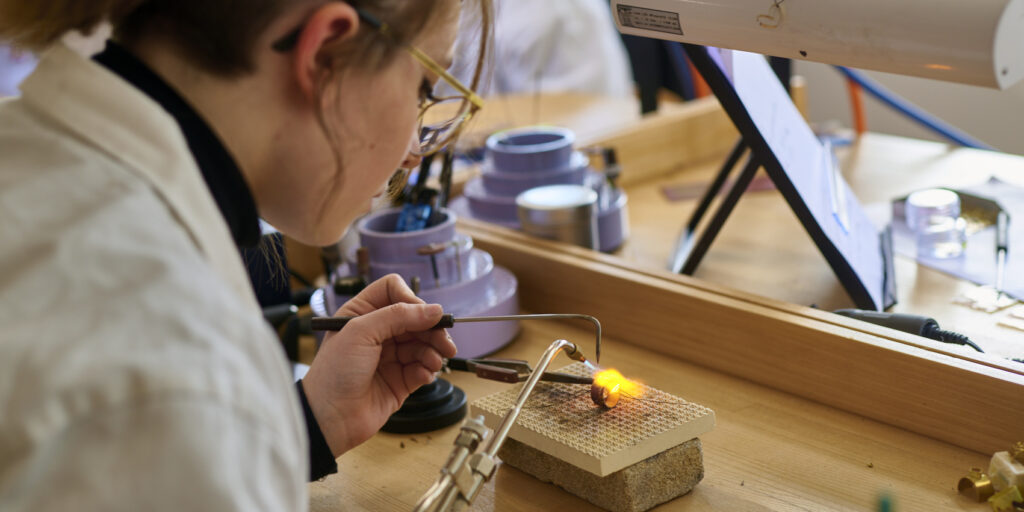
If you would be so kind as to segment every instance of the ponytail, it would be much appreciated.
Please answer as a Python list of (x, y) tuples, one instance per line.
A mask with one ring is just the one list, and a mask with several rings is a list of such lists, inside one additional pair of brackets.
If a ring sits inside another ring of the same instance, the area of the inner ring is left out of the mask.
[(138, 7), (145, 0), (0, 0), (0, 40), (10, 41), (16, 47), (32, 50), (40, 50), (53, 43), (68, 31), (77, 30), (87, 35), (105, 20), (116, 22)]

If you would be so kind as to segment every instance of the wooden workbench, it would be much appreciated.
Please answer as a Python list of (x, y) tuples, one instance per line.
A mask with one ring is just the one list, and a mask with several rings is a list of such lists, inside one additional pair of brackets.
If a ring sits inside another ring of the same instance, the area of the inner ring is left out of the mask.
[[(955, 494), (956, 481), (972, 466), (985, 466), (989, 457), (716, 372), (668, 358), (642, 347), (643, 340), (604, 339), (602, 364), (614, 367), (649, 384), (716, 410), (717, 427), (703, 438), (706, 476), (693, 492), (655, 510), (710, 511), (871, 510), (880, 493), (890, 493), (901, 511), (984, 510)], [(343, 510), (410, 511), (438, 474), (459, 429), (452, 427), (425, 435), (379, 434), (339, 459), (340, 473), (310, 485), (312, 510), (320, 512)], [(590, 511), (599, 509), (551, 485), (545, 484), (510, 467), (500, 467), (494, 480), (484, 490), (472, 510), (519, 511), (554, 510)], [(496, 356), (529, 359), (532, 365), (551, 341), (562, 338), (579, 341), (589, 349), (593, 334), (584, 327), (556, 322), (527, 323), (516, 341)], [(452, 374), (446, 377), (466, 392), (470, 400), (505, 389), (509, 385), (480, 379), (468, 374)], [(561, 355), (554, 364), (560, 366), (571, 362)]]
[[(986, 466), (991, 453), (982, 453), (1017, 432), (1024, 438), (1024, 420), (1009, 409), (1024, 404), (1024, 373), (997, 362), (980, 364), (974, 355), (953, 348), (926, 346), (908, 336), (890, 333), (880, 337), (873, 330), (804, 306), (845, 307), (850, 303), (827, 265), (776, 191), (749, 193), (743, 198), (696, 274), (697, 279), (662, 275), (672, 245), (696, 201), (667, 202), (661, 191), (666, 184), (708, 181), (732, 142), (719, 117), (705, 105), (693, 107), (719, 138), (712, 152), (707, 145), (681, 150), (684, 166), (652, 163), (650, 152), (636, 152), (623, 159), (630, 202), (631, 240), (614, 256), (586, 255), (579, 249), (548, 243), (530, 243), (505, 230), (465, 223), (459, 228), (474, 235), (502, 263), (521, 273), (527, 308), (598, 314), (613, 327), (604, 340), (602, 364), (717, 411), (717, 427), (704, 438), (706, 477), (693, 492), (657, 510), (873, 510), (880, 494), (891, 494), (898, 510), (988, 510), (955, 494), (956, 481), (972, 467)], [(313, 510), (410, 510), (436, 477), (453, 443), (457, 426), (424, 435), (379, 434), (339, 459), (340, 473), (310, 485)], [(921, 186), (960, 185), (985, 180), (978, 168), (995, 169), (1006, 178), (1024, 177), (1023, 159), (982, 152), (954, 151), (940, 144), (874, 135), (863, 138), (848, 155), (843, 169), (864, 202), (882, 201)], [(966, 330), (1005, 351), (1017, 346), (1018, 334), (995, 327), (991, 317), (949, 304), (948, 298), (966, 284), (901, 258), (897, 262), (901, 311), (926, 312), (947, 328)], [(769, 318), (794, 329), (781, 334), (734, 327), (717, 341), (715, 323), (724, 329), (731, 320), (729, 310), (694, 331), (691, 318), (626, 297), (633, 288), (601, 291), (595, 283), (615, 285), (618, 273), (655, 291), (673, 294), (674, 287), (685, 289), (685, 301), (716, 301), (753, 318)], [(501, 467), (478, 499), (473, 510), (597, 510), (588, 503), (511, 468)], [(589, 347), (592, 333), (572, 323), (525, 323), (520, 337), (496, 356), (536, 360), (550, 342), (562, 337)], [(652, 143), (647, 139), (597, 126), (600, 103), (587, 99), (574, 106), (591, 114), (577, 114), (591, 130), (585, 142)], [(596, 278), (575, 288), (542, 291), (545, 273), (570, 268)], [(452, 373), (448, 378), (465, 390), (470, 400), (504, 389), (506, 385)], [(661, 323), (654, 331), (629, 325), (635, 316)], [(628, 178), (629, 160), (644, 158), (642, 175)], [(998, 406), (996, 428), (985, 429), (985, 411)], [(675, 120), (629, 120), (625, 123), (672, 124)], [(989, 384), (997, 384), (992, 398), (977, 394)], [(557, 260), (551, 267), (542, 264), (546, 254)], [(899, 396), (884, 397), (890, 383)], [(818, 331), (824, 348), (814, 350)], [(967, 439), (977, 430), (980, 440)]]

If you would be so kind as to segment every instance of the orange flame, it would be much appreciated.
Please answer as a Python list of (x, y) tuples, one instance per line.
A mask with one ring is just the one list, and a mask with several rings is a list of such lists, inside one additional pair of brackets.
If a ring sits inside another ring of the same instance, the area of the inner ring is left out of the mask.
[(617, 391), (632, 397), (640, 397), (643, 392), (643, 387), (638, 383), (625, 378), (620, 372), (614, 369), (609, 369), (598, 372), (594, 377), (594, 384), (607, 389), (613, 393)]

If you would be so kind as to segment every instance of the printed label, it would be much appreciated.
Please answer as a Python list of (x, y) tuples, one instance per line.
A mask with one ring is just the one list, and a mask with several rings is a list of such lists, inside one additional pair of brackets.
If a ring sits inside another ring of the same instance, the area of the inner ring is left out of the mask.
[(618, 17), (621, 25), (625, 27), (656, 31), (684, 36), (681, 26), (678, 13), (672, 12), (619, 4), (617, 8)]

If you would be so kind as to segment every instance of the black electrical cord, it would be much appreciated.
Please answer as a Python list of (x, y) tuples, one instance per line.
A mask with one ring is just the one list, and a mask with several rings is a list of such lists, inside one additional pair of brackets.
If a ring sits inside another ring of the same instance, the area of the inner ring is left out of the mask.
[(957, 344), (971, 347), (979, 352), (984, 352), (981, 348), (966, 336), (956, 332), (940, 329), (937, 323), (927, 323), (922, 330), (921, 335), (928, 338), (946, 343)]
[(952, 331), (942, 330), (934, 319), (922, 316), (897, 313), (889, 313), (852, 309), (841, 309), (834, 312), (838, 314), (882, 326), (946, 343), (968, 346), (979, 352), (984, 352), (981, 348), (966, 336)]

